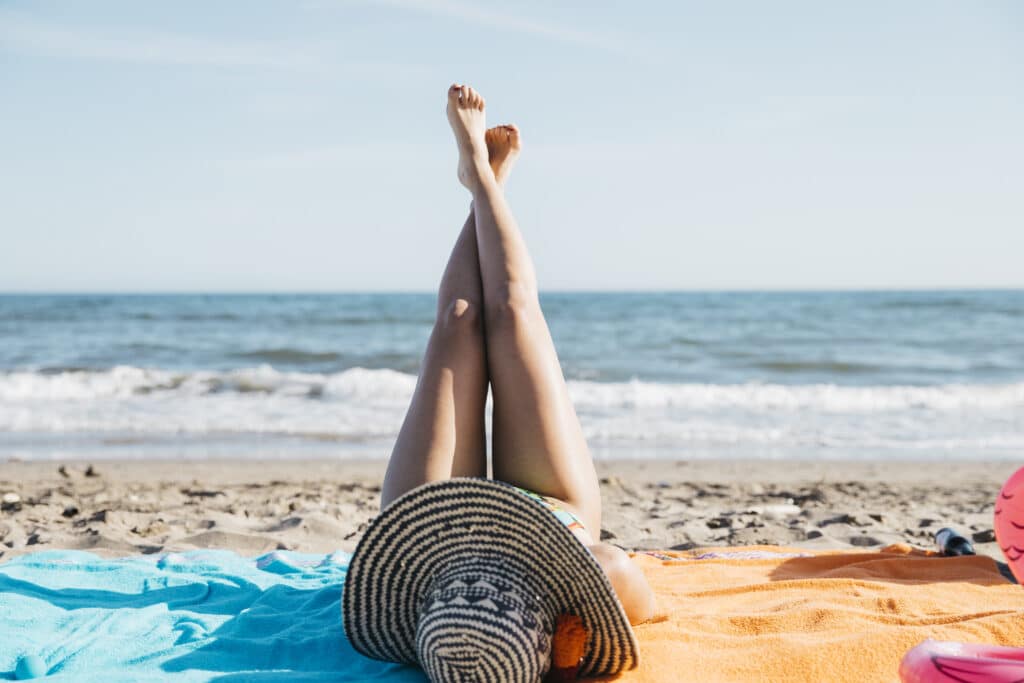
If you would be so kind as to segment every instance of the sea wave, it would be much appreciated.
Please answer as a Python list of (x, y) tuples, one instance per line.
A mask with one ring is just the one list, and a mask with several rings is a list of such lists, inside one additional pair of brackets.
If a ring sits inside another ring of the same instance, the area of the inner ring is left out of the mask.
[(318, 352), (284, 347), (253, 350), (235, 353), (235, 357), (250, 361), (285, 364), (322, 363), (338, 361), (344, 358), (343, 354), (335, 352)]
[(185, 371), (127, 366), (119, 366), (106, 370), (76, 369), (58, 372), (0, 372), (0, 401), (31, 400), (84, 400), (152, 395), (172, 393), (185, 398), (228, 393), (246, 394), (259, 393), (295, 397), (348, 399), (355, 395), (383, 397), (399, 392), (406, 399), (415, 383), (415, 377), (392, 370), (371, 370), (356, 368), (333, 374), (282, 372), (269, 365), (226, 371)]
[[(569, 391), (591, 445), (620, 449), (658, 447), (681, 457), (696, 451), (727, 455), (833, 451), (867, 455), (878, 450), (962, 455), (966, 457), (1003, 457), (1024, 450), (1024, 383), (923, 386), (871, 386), (617, 382), (570, 381)], [(284, 372), (264, 365), (229, 371), (189, 371), (121, 366), (106, 370), (72, 370), (54, 373), (19, 371), (0, 373), (0, 445), (20, 434), (73, 436), (86, 434), (150, 436), (239, 434), (260, 436), (277, 435), (346, 442), (387, 441), (395, 437), (416, 384), (415, 376), (393, 370), (354, 368), (335, 373)]]

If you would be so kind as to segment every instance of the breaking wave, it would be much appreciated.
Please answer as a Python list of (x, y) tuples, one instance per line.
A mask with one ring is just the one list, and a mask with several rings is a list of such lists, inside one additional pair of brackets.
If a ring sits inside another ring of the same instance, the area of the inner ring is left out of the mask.
[[(871, 386), (617, 382), (570, 381), (570, 392), (589, 440), (598, 453), (614, 450), (619, 457), (651, 448), (668, 457), (706, 457), (794, 455), (802, 450), (841, 453), (855, 458), (895, 452), (922, 458), (956, 453), (958, 457), (1003, 458), (1024, 451), (1024, 383), (923, 386)], [(0, 373), (0, 429), (11, 442), (26, 434), (59, 436), (67, 440), (86, 435), (131, 435), (136, 439), (212, 435), (289, 436), (321, 441), (387, 443), (395, 437), (417, 381), (414, 376), (392, 370), (355, 368), (336, 373), (283, 372), (264, 365), (229, 371), (189, 371), (121, 366), (106, 370), (20, 371)]]

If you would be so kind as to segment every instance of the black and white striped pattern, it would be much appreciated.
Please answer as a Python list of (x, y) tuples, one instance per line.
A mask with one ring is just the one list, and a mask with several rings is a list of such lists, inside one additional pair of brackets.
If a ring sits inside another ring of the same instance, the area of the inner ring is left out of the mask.
[(552, 626), (558, 613), (578, 614), (591, 633), (580, 670), (581, 675), (612, 674), (636, 666), (639, 656), (636, 642), (625, 613), (603, 571), (583, 545), (546, 509), (505, 483), (482, 479), (459, 478), (423, 485), (392, 502), (367, 529), (350, 562), (342, 600), (345, 633), (357, 651), (374, 658), (421, 665), (433, 681), (538, 681), (549, 667)]
[(474, 555), (452, 563), (439, 574), (421, 609), (416, 638), (416, 648), (420, 664), (433, 681), (538, 681), (546, 673), (550, 659), (550, 639), (555, 617), (546, 611), (546, 606), (531, 597), (540, 589), (521, 565), (494, 557), (481, 557)]

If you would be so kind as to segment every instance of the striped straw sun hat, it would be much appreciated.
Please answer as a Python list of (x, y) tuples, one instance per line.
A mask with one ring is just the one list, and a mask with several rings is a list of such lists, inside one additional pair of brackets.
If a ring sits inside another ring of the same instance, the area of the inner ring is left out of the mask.
[(422, 485), (392, 502), (369, 526), (352, 556), (341, 600), (345, 634), (357, 651), (371, 658), (420, 665), (432, 681), (538, 682), (549, 669), (554, 622), (561, 613), (577, 615), (589, 633), (579, 671), (580, 676), (613, 674), (637, 666), (639, 649), (624, 611), (600, 565), (575, 536), (546, 509), (508, 484), (486, 479), (459, 478)]

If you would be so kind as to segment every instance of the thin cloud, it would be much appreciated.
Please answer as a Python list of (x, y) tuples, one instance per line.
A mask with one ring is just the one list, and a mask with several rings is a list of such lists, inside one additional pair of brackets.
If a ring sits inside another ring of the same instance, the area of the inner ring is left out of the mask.
[(10, 12), (0, 12), (0, 50), (24, 54), (149, 64), (230, 67), (249, 67), (295, 69), (306, 69), (318, 66), (319, 60), (315, 56), (285, 45), (251, 41), (201, 39), (169, 33), (135, 30), (128, 32), (64, 26), (40, 21)]
[(581, 45), (617, 53), (631, 53), (635, 49), (619, 37), (571, 28), (538, 21), (454, 0), (378, 0), (377, 3), (438, 16), (443, 16), (489, 28), (531, 35), (563, 43)]

